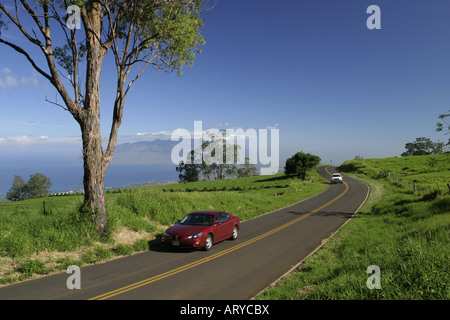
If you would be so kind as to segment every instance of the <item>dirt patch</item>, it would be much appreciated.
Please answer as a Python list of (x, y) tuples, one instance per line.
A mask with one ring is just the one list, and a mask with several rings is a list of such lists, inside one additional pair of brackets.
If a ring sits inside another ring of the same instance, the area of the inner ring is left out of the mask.
[(12, 270), (17, 266), (13, 259), (6, 257), (0, 257), (0, 277), (4, 274), (11, 271)]
[(126, 245), (133, 245), (136, 241), (144, 238), (150, 240), (151, 240), (155, 237), (153, 235), (147, 232), (143, 231), (139, 231), (139, 232), (128, 229), (122, 226), (119, 230), (114, 233), (113, 238), (115, 243), (120, 243)]
[(301, 298), (313, 290), (313, 287), (310, 285), (306, 285), (308, 286), (303, 287), (298, 293), (299, 298)]
[(73, 260), (81, 260), (83, 255), (83, 253), (81, 250), (73, 252), (59, 252), (55, 251), (51, 252), (48, 252), (45, 248), (44, 251), (40, 252), (36, 254), (36, 253), (31, 256), (30, 257), (31, 260), (39, 260), (44, 262), (51, 261), (55, 261), (60, 259), (67, 258)]

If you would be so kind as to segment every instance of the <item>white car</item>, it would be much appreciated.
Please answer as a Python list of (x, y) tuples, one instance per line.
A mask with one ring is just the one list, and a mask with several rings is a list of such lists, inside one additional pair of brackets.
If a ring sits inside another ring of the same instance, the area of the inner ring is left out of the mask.
[(333, 173), (331, 179), (331, 183), (341, 183), (343, 182), (343, 178), (341, 174), (339, 173)]

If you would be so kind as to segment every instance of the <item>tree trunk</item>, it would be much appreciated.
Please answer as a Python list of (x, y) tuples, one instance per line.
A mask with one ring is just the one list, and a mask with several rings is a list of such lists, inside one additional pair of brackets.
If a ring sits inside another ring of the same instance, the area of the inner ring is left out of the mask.
[(84, 16), (86, 39), (86, 89), (84, 101), (84, 108), (80, 123), (82, 135), (84, 170), (84, 187), (85, 193), (84, 200), (84, 204), (93, 216), (98, 231), (101, 236), (105, 233), (107, 226), (107, 219), (105, 207), (104, 188), (104, 178), (109, 162), (105, 160), (102, 144), (102, 140), (100, 126), (100, 83), (102, 63), (105, 52), (100, 43), (103, 18), (100, 2), (93, 2), (86, 12), (81, 12)]
[(104, 178), (107, 166), (103, 161), (103, 149), (102, 149), (100, 129), (99, 116), (89, 115), (85, 119), (81, 126), (83, 149), (84, 175), (83, 181), (84, 183), (84, 200), (85, 208), (87, 207), (93, 216), (97, 229), (100, 235), (103, 235), (107, 227), (107, 219), (105, 207), (104, 190)]

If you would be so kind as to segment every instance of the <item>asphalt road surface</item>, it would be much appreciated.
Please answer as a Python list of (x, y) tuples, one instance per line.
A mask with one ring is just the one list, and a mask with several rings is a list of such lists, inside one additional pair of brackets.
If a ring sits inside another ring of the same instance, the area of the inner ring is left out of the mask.
[[(346, 222), (357, 211), (367, 198), (369, 190), (366, 184), (344, 175), (344, 184), (330, 184), (327, 190), (313, 197), (283, 209), (242, 223), (239, 237), (234, 241), (228, 240), (215, 245), (207, 252), (156, 247), (146, 252), (114, 260), (106, 263), (84, 267), (80, 269), (81, 288), (69, 290), (67, 286), (67, 279), (72, 275), (64, 272), (6, 286), (0, 288), (0, 300), (9, 299), (17, 300), (22, 299), (91, 299), (208, 300), (243, 300), (250, 299), (277, 279), (310, 254)], [(329, 181), (333, 168), (320, 167), (318, 172)]]

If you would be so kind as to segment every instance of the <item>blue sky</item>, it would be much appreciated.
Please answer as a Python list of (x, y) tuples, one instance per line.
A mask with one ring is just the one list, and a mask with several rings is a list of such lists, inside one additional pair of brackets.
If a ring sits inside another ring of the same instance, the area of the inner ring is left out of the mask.
[[(365, 158), (399, 156), (404, 150), (404, 144), (422, 136), (445, 142), (447, 137), (435, 131), (438, 115), (450, 110), (450, 30), (449, 26), (450, 0), (421, 1), (343, 0), (218, 0), (213, 9), (204, 14), (203, 33), (206, 43), (191, 70), (185, 70), (182, 77), (148, 70), (134, 86), (127, 99), (119, 143), (170, 137), (170, 132), (178, 128), (193, 129), (195, 119), (203, 121), (203, 128), (278, 128), (280, 136), (280, 166), (284, 166), (284, 159), (298, 151), (309, 152), (320, 156), (324, 163), (338, 164), (359, 154)], [(0, 45), (0, 159), (27, 158), (31, 166), (37, 159), (50, 157), (63, 160), (81, 157), (80, 128), (69, 113), (45, 101), (45, 97), (54, 98), (56, 90), (35, 72), (27, 61), (4, 45)], [(102, 74), (102, 133), (107, 137), (111, 119), (115, 71), (114, 66), (105, 62)], [(381, 30), (370, 30), (366, 27), (367, 7), (374, 4), (381, 8)], [(1, 35), (6, 39), (24, 44), (14, 26)]]

